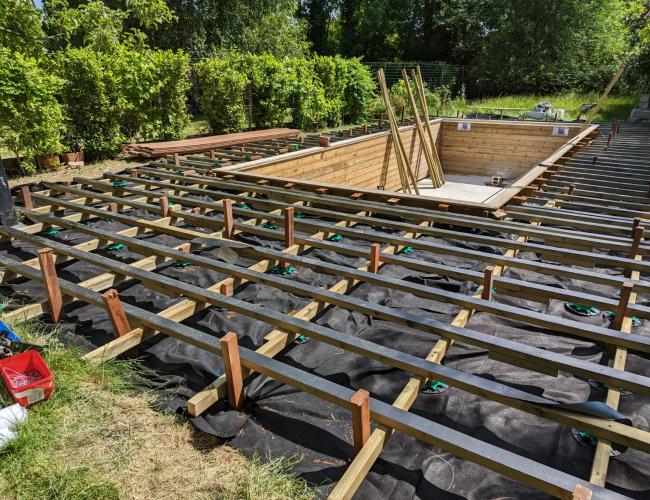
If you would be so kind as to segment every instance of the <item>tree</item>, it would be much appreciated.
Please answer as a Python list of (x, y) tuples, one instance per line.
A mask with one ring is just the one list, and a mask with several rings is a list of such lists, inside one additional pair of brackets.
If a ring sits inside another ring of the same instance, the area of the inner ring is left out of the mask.
[(149, 39), (155, 46), (166, 49), (182, 49), (188, 52), (193, 59), (203, 58), (232, 50), (262, 54), (267, 52), (279, 57), (290, 56), (303, 56), (307, 54), (310, 46), (306, 34), (306, 22), (298, 18), (299, 0), (198, 0), (191, 2), (180, 0), (167, 0), (175, 15), (171, 25), (164, 28), (145, 29)]
[[(32, 158), (38, 155), (49, 156), (62, 151), (61, 136), (63, 129), (61, 108), (55, 97), (62, 83), (60, 79), (42, 70), (36, 59), (1, 47), (0, 52), (0, 136), (4, 144), (15, 153), (20, 164), (21, 152)], [(34, 165), (24, 166), (24, 171), (34, 171)]]
[(600, 90), (605, 86), (629, 47), (624, 21), (625, 5), (621, 0), (566, 0), (555, 2), (543, 0), (494, 0), (484, 12), (484, 31), (473, 60), (478, 69), (476, 74), (479, 86), (487, 93), (504, 92), (517, 93), (540, 92), (551, 92), (576, 89), (587, 90)]
[(39, 12), (30, 0), (0, 0), (0, 47), (9, 49), (13, 51), (36, 56), (42, 55), (44, 51), (43, 43), (44, 39)]

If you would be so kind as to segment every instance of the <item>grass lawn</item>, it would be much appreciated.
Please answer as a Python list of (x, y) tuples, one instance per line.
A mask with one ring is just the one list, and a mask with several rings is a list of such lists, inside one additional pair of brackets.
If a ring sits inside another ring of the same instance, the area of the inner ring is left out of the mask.
[[(201, 433), (180, 417), (158, 413), (150, 407), (154, 396), (138, 388), (134, 382), (139, 371), (137, 362), (118, 360), (99, 365), (83, 362), (77, 351), (65, 347), (51, 334), (46, 333), (38, 322), (11, 324), (12, 329), (23, 339), (45, 344), (44, 356), (54, 375), (56, 387), (52, 398), (29, 409), (27, 421), (20, 427), (18, 438), (0, 451), (0, 498), (29, 499), (207, 498), (238, 499), (305, 499), (314, 497), (314, 490), (288, 472), (291, 462), (281, 458), (269, 461), (249, 460), (211, 436)], [(5, 397), (0, 403), (11, 404)]]
[[(565, 109), (565, 121), (575, 120), (577, 116), (576, 109), (583, 103), (596, 103), (601, 95), (597, 94), (586, 94), (566, 93), (547, 96), (539, 95), (532, 95), (510, 96), (472, 100), (462, 111), (467, 114), (478, 111), (484, 113), (491, 112), (499, 114), (498, 108), (523, 108), (522, 110), (530, 110), (539, 103), (547, 101), (552, 103), (554, 109)], [(634, 95), (613, 95), (608, 97), (600, 111), (595, 118), (595, 121), (610, 121), (614, 119), (626, 120), (629, 116), (632, 109), (637, 105), (638, 97)], [(513, 111), (506, 111), (505, 114), (518, 115)], [(587, 118), (583, 114), (582, 119)]]

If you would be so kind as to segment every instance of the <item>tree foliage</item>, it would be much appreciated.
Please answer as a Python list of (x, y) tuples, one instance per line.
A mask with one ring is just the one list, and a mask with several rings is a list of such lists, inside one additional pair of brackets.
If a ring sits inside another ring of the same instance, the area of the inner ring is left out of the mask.
[(65, 83), (60, 95), (65, 111), (67, 130), (65, 141), (68, 148), (85, 150), (89, 159), (110, 157), (117, 153), (122, 142), (138, 138), (177, 138), (187, 121), (186, 95), (189, 85), (187, 77), (189, 62), (186, 55), (169, 51), (136, 50), (129, 46), (117, 45), (111, 53), (98, 52), (89, 47), (71, 47), (59, 52), (56, 67)]
[(260, 54), (268, 52), (278, 57), (307, 55), (310, 47), (306, 34), (305, 24), (297, 15), (299, 4), (298, 0), (199, 0), (195, 2), (189, 2), (182, 0), (167, 0), (167, 4), (173, 11), (176, 19), (167, 27), (147, 30), (150, 40), (158, 47), (172, 49), (183, 49), (194, 59), (212, 56), (233, 50)]
[[(1, 47), (0, 52), (0, 135), (2, 142), (20, 158), (21, 153), (31, 156), (43, 155), (48, 156), (59, 152), (61, 148), (61, 135), (63, 128), (61, 108), (55, 96), (62, 83), (60, 79), (41, 69), (36, 59)], [(25, 164), (24, 171), (33, 171), (33, 165)]]
[(0, 47), (9, 49), (13, 51), (34, 56), (42, 55), (43, 51), (43, 43), (44, 39), (39, 11), (35, 7), (31, 0), (0, 0)]

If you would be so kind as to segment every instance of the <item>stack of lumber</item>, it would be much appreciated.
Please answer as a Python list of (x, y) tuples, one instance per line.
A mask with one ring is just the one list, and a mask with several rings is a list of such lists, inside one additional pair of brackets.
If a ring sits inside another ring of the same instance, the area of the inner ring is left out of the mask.
[(135, 156), (150, 157), (159, 157), (176, 153), (183, 154), (198, 153), (229, 146), (260, 141), (264, 141), (297, 137), (300, 131), (296, 129), (282, 128), (270, 129), (202, 137), (182, 140), (158, 142), (129, 144), (124, 148), (123, 152), (131, 154)]

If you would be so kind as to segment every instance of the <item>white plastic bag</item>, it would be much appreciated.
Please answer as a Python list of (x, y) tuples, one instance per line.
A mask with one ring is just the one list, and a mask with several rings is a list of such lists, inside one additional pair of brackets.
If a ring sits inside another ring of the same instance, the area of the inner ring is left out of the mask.
[(25, 421), (27, 417), (27, 410), (17, 403), (13, 405), (0, 409), (0, 449), (17, 437), (16, 427), (21, 423)]

